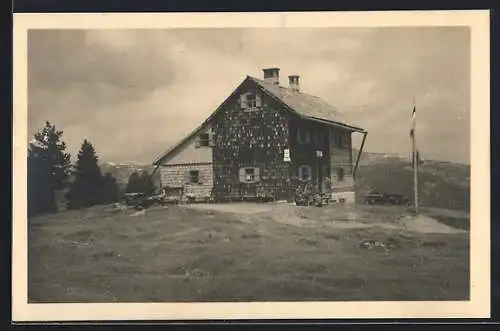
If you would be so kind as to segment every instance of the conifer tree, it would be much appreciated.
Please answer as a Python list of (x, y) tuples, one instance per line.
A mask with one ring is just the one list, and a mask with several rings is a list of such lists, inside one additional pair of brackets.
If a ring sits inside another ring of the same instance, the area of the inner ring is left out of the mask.
[(143, 193), (146, 195), (151, 195), (155, 192), (155, 187), (147, 170), (146, 170), (142, 172), (140, 177), (141, 191)]
[(154, 193), (155, 189), (154, 183), (152, 181), (148, 171), (144, 171), (140, 172), (134, 171), (130, 176), (126, 188), (126, 193), (141, 193), (147, 195), (151, 195)]
[(136, 171), (134, 171), (129, 177), (126, 187), (125, 191), (128, 193), (139, 193), (141, 190), (140, 180), (140, 176), (138, 172)]
[(78, 154), (74, 176), (74, 180), (71, 184), (68, 192), (66, 196), (69, 209), (78, 209), (88, 207), (102, 203), (103, 196), (102, 191), (102, 187), (103, 179), (100, 168), (98, 164), (98, 159), (94, 147), (89, 141), (85, 139)]
[(34, 139), (29, 143), (27, 163), (28, 187), (28, 215), (33, 216), (39, 214), (57, 211), (56, 192), (64, 188), (67, 182), (71, 165), (70, 162), (70, 154), (66, 152), (66, 144), (62, 139), (63, 131), (56, 129), (54, 125), (47, 121), (42, 129), (34, 135)]
[(112, 174), (108, 173), (106, 173), (102, 179), (101, 188), (101, 202), (104, 203), (108, 203), (117, 202), (119, 197), (119, 190), (116, 179)]

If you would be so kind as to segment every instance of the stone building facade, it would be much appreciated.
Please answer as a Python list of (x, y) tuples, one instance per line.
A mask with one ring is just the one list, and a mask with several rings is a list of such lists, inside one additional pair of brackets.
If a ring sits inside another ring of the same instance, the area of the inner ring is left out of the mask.
[(299, 75), (289, 76), (289, 88), (279, 85), (279, 68), (264, 69), (264, 80), (248, 76), (218, 108), (208, 119), (178, 144), (153, 162), (160, 168), (162, 187), (183, 187), (184, 191), (199, 200), (215, 199), (220, 201), (263, 198), (269, 200), (291, 200), (297, 187), (309, 182), (319, 190), (332, 194), (333, 201), (354, 203), (354, 176), (358, 161), (352, 158), (352, 134), (359, 133), (363, 135), (363, 143), (366, 136), (366, 131), (347, 122), (339, 111), (319, 98), (300, 92)]

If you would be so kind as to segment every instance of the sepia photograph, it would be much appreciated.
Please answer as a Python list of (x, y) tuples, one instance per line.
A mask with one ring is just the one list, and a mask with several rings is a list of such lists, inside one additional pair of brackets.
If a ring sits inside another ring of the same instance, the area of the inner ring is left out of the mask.
[[(275, 25), (234, 24), (198, 26), (151, 26), (98, 25), (36, 27), (25, 30), (25, 115), (19, 119), (25, 126), (15, 148), (22, 150), (25, 189), (24, 215), (18, 215), (24, 237), (26, 304), (214, 303), (219, 304), (346, 302), (365, 304), (420, 302), (472, 302), (472, 290), (473, 241), (488, 240), (489, 215), (473, 213), (471, 182), (488, 183), (470, 172), (477, 162), (489, 162), (488, 122), (484, 120), (489, 108), (473, 108), (473, 48), (472, 28), (464, 24), (365, 24), (296, 24), (277, 13)], [(482, 227), (475, 238), (471, 237), (471, 227)], [(476, 145), (471, 142), (474, 135), (482, 138)], [(488, 14), (469, 13), (487, 20)], [(464, 310), (450, 307), (451, 314)]]

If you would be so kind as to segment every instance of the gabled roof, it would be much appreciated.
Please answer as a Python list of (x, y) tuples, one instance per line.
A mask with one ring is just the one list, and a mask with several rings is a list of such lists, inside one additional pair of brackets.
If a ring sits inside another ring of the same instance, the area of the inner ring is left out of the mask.
[(270, 83), (260, 79), (252, 77), (248, 77), (262, 87), (266, 91), (283, 103), (292, 111), (303, 117), (331, 122), (346, 126), (353, 129), (358, 129), (354, 131), (363, 131), (362, 129), (349, 123), (338, 109), (318, 97), (293, 90), (289, 88)]
[(340, 111), (318, 97), (292, 90), (292, 89), (276, 85), (254, 77), (248, 76), (246, 78), (206, 120), (189, 134), (176, 144), (165, 152), (152, 163), (157, 166), (163, 160), (174, 153), (187, 143), (197, 134), (204, 129), (209, 122), (220, 112), (231, 98), (238, 93), (241, 88), (246, 82), (250, 82), (260, 87), (263, 92), (280, 103), (287, 108), (287, 110), (303, 118), (324, 123), (330, 125), (339, 126), (357, 132), (365, 132), (362, 128), (348, 123)]

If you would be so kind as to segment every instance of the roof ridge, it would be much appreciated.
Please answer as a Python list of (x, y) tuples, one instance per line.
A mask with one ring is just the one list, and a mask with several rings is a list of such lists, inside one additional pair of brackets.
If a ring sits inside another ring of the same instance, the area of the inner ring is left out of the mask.
[[(280, 85), (276, 85), (276, 87), (287, 90), (288, 91), (292, 93), (305, 95), (306, 96), (315, 98), (319, 99), (324, 102), (327, 102), (320, 97), (312, 94), (301, 92), (303, 91), (296, 91), (288, 87)], [(271, 84), (262, 79), (247, 75), (247, 77), (248, 77), (254, 80), (258, 83)], [(265, 84), (264, 87), (266, 87)]]

